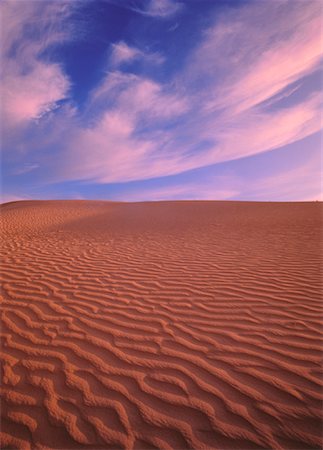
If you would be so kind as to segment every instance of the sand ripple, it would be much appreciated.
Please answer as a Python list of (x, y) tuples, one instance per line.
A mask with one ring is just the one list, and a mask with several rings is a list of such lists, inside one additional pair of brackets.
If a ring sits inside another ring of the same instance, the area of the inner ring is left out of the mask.
[(2, 276), (1, 358), (2, 362), (1, 409), (1, 448), (182, 449), (318, 449), (322, 447), (322, 295), (320, 254), (322, 250), (320, 232), (323, 205), (319, 203), (276, 204), (221, 202), (186, 202), (133, 204), (75, 201), (10, 203), (2, 207)]

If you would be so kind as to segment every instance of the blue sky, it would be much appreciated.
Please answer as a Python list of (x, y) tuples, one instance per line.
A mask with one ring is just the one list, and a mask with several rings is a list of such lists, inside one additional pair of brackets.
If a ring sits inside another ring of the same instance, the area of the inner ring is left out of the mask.
[(321, 97), (322, 77), (322, 4), (320, 0), (185, 0), (121, 0), (29, 1), (5, 0), (0, 4), (2, 33), (1, 62), (1, 139), (2, 153), (1, 194), (3, 202), (21, 199), (101, 199), (131, 201), (179, 199), (253, 200), (272, 200), (285, 201), (322, 199), (322, 133)]

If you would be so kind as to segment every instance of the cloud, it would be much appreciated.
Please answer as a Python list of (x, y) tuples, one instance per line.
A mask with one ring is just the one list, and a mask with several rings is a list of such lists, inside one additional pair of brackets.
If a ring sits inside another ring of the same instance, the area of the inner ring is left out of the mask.
[(28, 173), (37, 169), (40, 167), (39, 164), (33, 163), (24, 163), (22, 166), (14, 170), (13, 170), (12, 174), (15, 175), (20, 175)]
[[(215, 16), (213, 24), (187, 54), (184, 64), (165, 82), (129, 72), (128, 63), (141, 60), (156, 63), (160, 55), (132, 47), (122, 41), (113, 44), (109, 69), (104, 78), (89, 94), (86, 108), (76, 111), (68, 104), (53, 113), (60, 100), (68, 98), (71, 83), (60, 65), (39, 59), (42, 50), (53, 42), (67, 38), (68, 34), (56, 21), (69, 14), (70, 2), (24, 2), (21, 10), (17, 8), (18, 2), (4, 3), (8, 6), (5, 36), (5, 69), (3, 77), (3, 116), (12, 130), (43, 118), (38, 128), (37, 141), (26, 134), (25, 145), (33, 152), (35, 147), (45, 149), (41, 165), (44, 174), (49, 174), (53, 181), (88, 180), (100, 183), (109, 183), (148, 179), (172, 175), (226, 161), (242, 158), (286, 146), (318, 131), (321, 127), (321, 100), (318, 86), (307, 83), (305, 77), (314, 73), (319, 67), (321, 56), (320, 4), (315, 1), (282, 0), (278, 2), (249, 2), (240, 7), (226, 9), (223, 14)], [(235, 195), (241, 188), (226, 186), (214, 190), (212, 183), (204, 188), (196, 185), (172, 187), (172, 192), (155, 191), (155, 198), (185, 196), (192, 198), (196, 189), (201, 197)], [(167, 0), (145, 2), (144, 14), (155, 17), (168, 17), (180, 10), (180, 3)], [(28, 32), (28, 24), (37, 26), (40, 12), (43, 19), (36, 35)]]
[(126, 62), (126, 63), (134, 60), (137, 59), (142, 56), (142, 52), (140, 50), (133, 47), (128, 46), (126, 43), (121, 41), (121, 42), (114, 44), (112, 44), (112, 50), (111, 61), (114, 66), (116, 66)]
[[(273, 154), (264, 156), (260, 162), (258, 158), (258, 163), (253, 163), (251, 159), (244, 164), (244, 169), (236, 162), (228, 163), (220, 169), (214, 167), (191, 172), (188, 177), (183, 176), (147, 181), (141, 185), (137, 183), (128, 185), (127, 189), (123, 186), (121, 192), (112, 197), (116, 200), (142, 201), (177, 200), (240, 200), (265, 201), (271, 200), (290, 201), (306, 201), (323, 200), (323, 188), (321, 174), (321, 158), (315, 144), (319, 138), (315, 140), (311, 139), (312, 143), (307, 139), (308, 154), (299, 153), (295, 160), (288, 162), (296, 149), (290, 148), (283, 158), (284, 167), (275, 166), (274, 159), (279, 160)], [(254, 172), (250, 177), (251, 167)]]
[(117, 194), (114, 199), (118, 200), (139, 201), (185, 200), (229, 200), (238, 196), (240, 192), (240, 180), (236, 175), (229, 174), (216, 175), (212, 174), (206, 174), (202, 177), (196, 177), (190, 180), (183, 179), (179, 181), (175, 179), (166, 181), (160, 181), (157, 186), (151, 181), (140, 187), (133, 187), (125, 193)]
[[(171, 125), (189, 109), (189, 101), (170, 93), (164, 92), (160, 85), (138, 77), (119, 77), (119, 84), (114, 79), (105, 81), (115, 93), (105, 92), (107, 96), (115, 96), (114, 105), (97, 120), (94, 125), (84, 130), (78, 130), (70, 141), (65, 157), (65, 176), (74, 179), (91, 179), (103, 183), (120, 182), (171, 175), (217, 163), (257, 154), (264, 151), (282, 147), (312, 134), (321, 128), (320, 113), (320, 100), (314, 95), (302, 103), (292, 107), (280, 109), (271, 113), (254, 110), (232, 118), (220, 117), (215, 122), (213, 116), (192, 117), (189, 112), (187, 120), (172, 128), (160, 130), (158, 123), (164, 124), (168, 121)], [(102, 100), (102, 94), (98, 97)]]
[(165, 85), (152, 80), (143, 76), (117, 71), (109, 72), (99, 85), (92, 91), (88, 101), (86, 116), (93, 118), (102, 116), (109, 112), (114, 113), (117, 111), (134, 122), (137, 126), (146, 124), (155, 125), (164, 121), (181, 115), (188, 111), (189, 107), (188, 102), (184, 95), (179, 95), (172, 89)]
[(17, 195), (13, 194), (6, 194), (0, 193), (0, 204), (4, 204), (4, 203), (20, 201), (25, 200), (29, 200), (30, 198)]
[(177, 0), (139, 0), (135, 1), (131, 0), (102, 0), (106, 3), (114, 5), (121, 8), (135, 12), (141, 15), (158, 19), (164, 19), (171, 18), (183, 9), (184, 5), (183, 3)]
[[(134, 130), (134, 125), (130, 119), (116, 111), (106, 113), (94, 127), (78, 130), (69, 144), (69, 148), (64, 153), (65, 163), (63, 167), (59, 166), (58, 170), (63, 178), (66, 177), (70, 179), (83, 179), (104, 180), (108, 178), (112, 180), (119, 179), (121, 173), (123, 177), (132, 172), (138, 161), (145, 159), (145, 155), (151, 151), (153, 144), (147, 140), (136, 139), (132, 134)], [(75, 152), (77, 148), (77, 159)]]
[(182, 9), (183, 5), (179, 2), (172, 0), (150, 0), (147, 5), (146, 10), (145, 8), (144, 13), (150, 16), (155, 17), (160, 17), (164, 18), (167, 17), (172, 16)]
[(22, 66), (15, 64), (13, 68), (9, 61), (2, 79), (1, 97), (2, 101), (1, 107), (4, 124), (7, 128), (11, 129), (25, 124), (32, 120), (38, 119), (44, 114), (50, 111), (58, 101), (63, 99), (67, 96), (70, 84), (67, 78), (62, 72), (60, 68), (57, 64), (45, 64), (35, 60), (28, 73), (24, 73)]
[(152, 53), (145, 51), (140, 50), (137, 48), (128, 46), (125, 42), (121, 41), (112, 45), (111, 62), (114, 67), (140, 60), (150, 63), (156, 64), (160, 64), (165, 60), (162, 56), (157, 53)]
[(116, 199), (126, 201), (153, 201), (176, 200), (229, 200), (235, 197), (239, 192), (235, 190), (225, 190), (217, 189), (212, 185), (191, 184), (178, 185), (156, 189), (139, 190), (136, 192), (128, 192), (123, 195), (119, 195)]
[[(118, 72), (109, 73), (105, 79), (92, 94), (90, 102), (92, 111), (101, 112), (94, 125), (85, 131), (80, 130), (78, 137), (70, 142), (68, 154), (73, 154), (75, 148), (78, 153), (86, 156), (82, 167), (82, 157), (78, 156), (78, 169), (65, 171), (83, 179), (87, 177), (102, 183), (151, 178), (175, 174), (196, 168), (252, 155), (288, 145), (318, 131), (321, 127), (320, 113), (321, 101), (319, 92), (314, 90), (292, 104), (277, 107), (272, 97), (288, 89), (289, 93), (278, 96), (280, 100), (293, 95), (293, 84), (316, 69), (320, 59), (320, 34), (317, 2), (254, 2), (218, 18), (189, 56), (185, 67), (168, 83), (163, 85), (140, 76)], [(137, 50), (122, 44), (118, 61), (137, 57)], [(122, 132), (117, 125), (115, 133), (109, 124), (116, 120), (122, 124)], [(89, 154), (87, 148), (97, 149)], [(300, 54), (300, 59), (293, 57)]]
[(1, 69), (1, 116), (5, 133), (15, 132), (20, 128), (26, 126), (30, 121), (38, 119), (43, 115), (52, 110), (58, 102), (67, 97), (70, 86), (70, 82), (58, 64), (42, 61), (39, 56), (47, 47), (67, 38), (68, 33), (61, 24), (70, 12), (68, 2), (22, 2), (14, 0), (2, 2), (0, 6), (2, 23)]
[[(155, 142), (152, 138), (157, 135), (144, 130), (159, 121), (172, 120), (185, 111), (187, 104), (183, 98), (176, 99), (175, 95), (164, 91), (159, 84), (140, 77), (111, 73), (104, 82), (102, 86), (98, 87), (99, 94), (95, 91), (92, 98), (92, 107), (89, 111), (90, 115), (93, 108), (96, 112), (101, 109), (98, 104), (105, 103), (104, 99), (113, 97), (115, 99), (109, 110), (102, 109), (100, 114), (90, 127), (74, 129), (73, 136), (69, 138), (67, 146), (64, 151), (64, 166), (56, 167), (61, 177), (67, 177), (71, 179), (92, 179), (100, 182), (123, 181), (140, 177), (145, 178), (153, 172), (157, 175), (160, 171), (160, 158), (159, 153), (162, 138), (167, 142), (167, 132)], [(144, 128), (142, 132), (138, 131), (140, 127)], [(147, 164), (152, 165), (148, 170)]]
[(308, 158), (306, 162), (290, 169), (286, 171), (279, 170), (274, 173), (260, 179), (254, 180), (246, 185), (248, 186), (244, 189), (244, 198), (250, 198), (253, 200), (259, 200), (278, 199), (282, 201), (306, 201), (323, 200), (323, 193), (321, 165), (320, 155)]
[[(290, 38), (290, 40), (282, 45), (277, 45), (272, 49), (266, 51), (245, 75), (242, 79), (234, 84), (233, 89), (227, 88), (227, 92), (219, 106), (234, 107), (235, 112), (243, 111), (251, 108), (269, 99), (309, 73), (317, 67), (322, 57), (322, 50), (319, 38), (321, 27), (321, 21), (316, 18), (308, 22), (308, 27), (306, 27)], [(307, 39), (300, 39), (300, 32), (304, 33)], [(296, 52), (298, 56), (295, 58)]]
[(218, 139), (218, 144), (209, 152), (205, 154), (206, 158), (218, 162), (225, 160), (230, 160), (248, 156), (270, 150), (282, 147), (312, 134), (320, 130), (322, 126), (320, 114), (321, 106), (321, 99), (319, 95), (315, 93), (308, 99), (297, 105), (287, 108), (287, 107), (268, 112), (254, 109), (239, 115), (227, 118), (226, 116), (218, 119), (218, 124), (214, 126), (212, 121), (206, 122), (201, 134), (210, 139)]
[(132, 78), (130, 81), (120, 93), (118, 99), (118, 107), (126, 115), (130, 115), (137, 121), (141, 120), (148, 121), (152, 120), (157, 121), (164, 119), (173, 118), (186, 112), (188, 108), (187, 100), (182, 96), (177, 96), (175, 92), (166, 88), (160, 84), (151, 80), (141, 77)]
[(0, 5), (0, 9), (2, 24), (2, 34), (1, 51), (4, 56), (14, 56), (26, 64), (28, 63), (27, 56), (34, 58), (43, 49), (56, 42), (60, 42), (69, 36), (69, 31), (66, 25), (66, 20), (70, 15), (73, 9), (70, 3), (66, 0), (62, 0), (59, 2), (39, 2), (35, 1), (22, 2), (18, 0), (3, 0)]
[[(221, 25), (215, 28), (208, 36), (195, 56), (194, 63), (199, 64), (209, 59), (209, 65), (217, 66), (223, 59), (228, 58), (224, 64), (231, 73), (224, 82), (215, 85), (211, 98), (206, 105), (206, 109), (215, 109), (222, 108), (229, 109), (229, 114), (238, 113), (252, 108), (269, 99), (313, 71), (322, 60), (322, 48), (321, 41), (322, 35), (321, 6), (318, 2), (309, 0), (304, 6), (304, 2), (274, 2), (270, 7), (253, 3), (253, 12), (251, 16), (245, 16), (244, 12), (239, 16), (229, 15)], [(260, 38), (252, 46), (255, 30)], [(212, 53), (219, 55), (220, 60), (213, 61)], [(244, 20), (243, 27), (238, 23), (239, 18)], [(268, 30), (268, 23), (276, 25)], [(251, 30), (250, 35), (246, 36), (247, 29)], [(212, 67), (204, 67), (205, 71)], [(246, 56), (243, 61), (241, 54)]]

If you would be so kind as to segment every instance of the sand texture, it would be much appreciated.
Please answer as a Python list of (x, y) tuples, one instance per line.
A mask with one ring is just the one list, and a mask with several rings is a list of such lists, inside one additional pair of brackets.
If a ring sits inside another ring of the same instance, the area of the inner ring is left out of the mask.
[(322, 289), (320, 274), (322, 203), (190, 202), (122, 203), (91, 201), (25, 201), (5, 204), (1, 209), (2, 243), (1, 247), (2, 277), (1, 357), (2, 361), (1, 408), (1, 447), (23, 449), (83, 448), (94, 449), (319, 449), (322, 445)]

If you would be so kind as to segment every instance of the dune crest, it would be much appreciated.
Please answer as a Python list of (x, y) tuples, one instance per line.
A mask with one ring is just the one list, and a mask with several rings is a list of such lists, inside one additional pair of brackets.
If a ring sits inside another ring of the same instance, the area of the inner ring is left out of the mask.
[(1, 388), (1, 448), (30, 449), (34, 448), (177, 449), (317, 449), (322, 447), (322, 316), (321, 251), (322, 203), (181, 202), (125, 203), (86, 201), (25, 201), (1, 206), (2, 315), (1, 322), (2, 383)]

